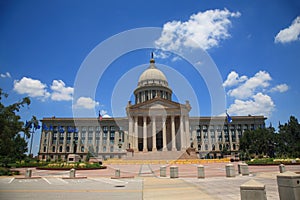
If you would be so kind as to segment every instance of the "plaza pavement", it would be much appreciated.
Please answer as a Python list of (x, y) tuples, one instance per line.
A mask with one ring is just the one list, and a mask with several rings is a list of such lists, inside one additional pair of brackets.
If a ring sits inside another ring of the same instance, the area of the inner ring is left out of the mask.
[[(11, 199), (31, 199), (35, 200), (40, 199), (46, 200), (61, 199), (105, 199), (112, 200), (116, 199), (129, 200), (135, 200), (146, 199), (144, 200), (161, 199), (165, 200), (178, 199), (182, 200), (189, 199), (199, 199), (208, 200), (217, 199), (236, 200), (240, 199), (240, 186), (250, 180), (253, 179), (265, 185), (268, 200), (279, 200), (276, 177), (279, 173), (279, 166), (249, 166), (250, 176), (242, 176), (237, 173), (237, 163), (234, 163), (236, 171), (236, 177), (226, 178), (225, 165), (229, 163), (210, 163), (204, 164), (205, 172), (205, 179), (197, 179), (197, 165), (193, 164), (183, 164), (177, 165), (179, 170), (179, 178), (173, 179), (169, 178), (169, 166), (167, 166), (167, 177), (159, 177), (159, 169), (161, 165), (155, 164), (149, 164), (145, 165), (139, 164), (120, 164), (108, 165), (108, 168), (103, 170), (77, 170), (76, 176), (88, 178), (76, 179), (64, 179), (69, 176), (69, 171), (36, 170), (32, 168), (33, 179), (17, 179), (24, 176), (25, 169), (21, 169), (21, 175), (13, 177), (0, 177), (0, 200)], [(135, 177), (133, 178), (111, 179), (115, 174), (115, 169), (120, 169), (122, 177)], [(300, 172), (300, 165), (285, 166), (288, 171)]]

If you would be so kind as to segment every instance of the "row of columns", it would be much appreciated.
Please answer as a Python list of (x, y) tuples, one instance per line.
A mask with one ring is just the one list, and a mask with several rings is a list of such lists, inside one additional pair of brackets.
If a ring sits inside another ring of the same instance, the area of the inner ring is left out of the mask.
[[(185, 121), (183, 116), (181, 116), (180, 119), (180, 146), (182, 150), (186, 149), (188, 147), (190, 139), (189, 128), (189, 120), (187, 116), (185, 116)], [(138, 143), (139, 135), (138, 122), (139, 116), (135, 116), (133, 117), (129, 117), (129, 132), (132, 136), (132, 144), (133, 144), (132, 148), (136, 151), (138, 151)], [(143, 121), (142, 125), (143, 137), (143, 152), (147, 152), (148, 150), (148, 143), (147, 120), (148, 116), (142, 116)], [(176, 145), (175, 122), (175, 117), (176, 116), (172, 115), (170, 116), (171, 122), (171, 148), (172, 152), (177, 150)], [(166, 125), (167, 117), (162, 116), (164, 117), (160, 118), (162, 119), (162, 151), (167, 151), (167, 129)], [(151, 116), (152, 125), (152, 134), (151, 132), (152, 140), (152, 151), (157, 151), (156, 137), (157, 133), (156, 124), (157, 117), (155, 116)]]

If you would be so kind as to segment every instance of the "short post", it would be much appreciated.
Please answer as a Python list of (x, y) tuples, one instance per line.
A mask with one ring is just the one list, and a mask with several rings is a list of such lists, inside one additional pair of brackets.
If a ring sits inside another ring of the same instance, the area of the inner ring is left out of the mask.
[(161, 166), (160, 169), (160, 177), (166, 177), (166, 166)]
[(170, 169), (170, 178), (178, 178), (178, 167), (176, 166), (171, 166)]
[(31, 178), (32, 176), (32, 169), (26, 169), (25, 179), (26, 178)]
[(266, 194), (265, 185), (262, 184), (252, 179), (252, 180), (249, 181), (241, 185), (240, 188), (241, 200), (253, 200), (251, 199), (260, 200), (267, 200)]
[(115, 177), (119, 178), (120, 176), (120, 169), (116, 169), (115, 172)]
[(280, 200), (300, 200), (300, 175), (293, 172), (288, 171), (277, 175), (277, 181), (279, 194)]
[(244, 176), (245, 175), (249, 175), (249, 171), (248, 166), (246, 163), (241, 163), (240, 166), (240, 173)]
[(76, 176), (76, 169), (72, 168), (69, 173), (69, 177), (71, 178), (75, 178)]
[(280, 163), (279, 168), (280, 173), (284, 173), (286, 170), (285, 169), (285, 165), (283, 164), (281, 164)]
[(232, 164), (228, 164), (225, 166), (226, 172), (226, 177), (235, 177), (235, 172), (234, 165)]
[(205, 178), (204, 166), (202, 165), (198, 165), (197, 170), (198, 174), (197, 177), (200, 178)]

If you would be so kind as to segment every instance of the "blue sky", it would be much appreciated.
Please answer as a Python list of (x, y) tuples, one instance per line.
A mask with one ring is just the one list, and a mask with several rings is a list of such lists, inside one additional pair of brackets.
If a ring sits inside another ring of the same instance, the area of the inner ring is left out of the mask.
[[(2, 1), (0, 5), (0, 86), (9, 96), (3, 103), (8, 104), (27, 96), (31, 96), (32, 104), (20, 112), (23, 120), (29, 120), (33, 114), (40, 119), (53, 116), (60, 117), (84, 116), (95, 117), (99, 109), (106, 116), (125, 116), (125, 107), (129, 99), (133, 100), (132, 93), (136, 86), (140, 74), (147, 68), (151, 52), (154, 51), (157, 66), (164, 72), (174, 93), (173, 98), (182, 103), (190, 99), (193, 108), (190, 114), (194, 116), (207, 116), (221, 114), (213, 111), (215, 96), (210, 93), (219, 90), (218, 86), (223, 86), (224, 94), (219, 103), (232, 115), (262, 114), (268, 117), (267, 124), (271, 123), (276, 127), (279, 121), (286, 122), (291, 114), (300, 118), (300, 78), (300, 2), (291, 0), (263, 1), (256, 0), (246, 1), (197, 1), (193, 0), (183, 1), (176, 0), (130, 1), (113, 0), (107, 1)], [(161, 32), (153, 31), (153, 35), (139, 35), (130, 39), (124, 38), (117, 44), (112, 44), (113, 38), (121, 37), (127, 31), (139, 28), (143, 30), (148, 27), (160, 28)], [(87, 75), (82, 72), (93, 56), (97, 58), (91, 71)], [(186, 60), (186, 52), (199, 57), (199, 63), (191, 63)], [(217, 74), (204, 75), (201, 71), (206, 67), (216, 70)], [(141, 43), (141, 47), (135, 50), (125, 51), (126, 47)], [(153, 36), (153, 44), (145, 48), (142, 44)], [(104, 60), (116, 53), (116, 59), (110, 60), (109, 64), (104, 66)], [(81, 89), (76, 84), (80, 77), (84, 77)], [(39, 142), (39, 137), (35, 136), (34, 153)], [(104, 52), (98, 49), (104, 48), (105, 40), (109, 46)], [(95, 91), (84, 90), (83, 85), (88, 88), (95, 87)], [(104, 72), (99, 76), (100, 68)], [(198, 55), (199, 50), (205, 50)]]

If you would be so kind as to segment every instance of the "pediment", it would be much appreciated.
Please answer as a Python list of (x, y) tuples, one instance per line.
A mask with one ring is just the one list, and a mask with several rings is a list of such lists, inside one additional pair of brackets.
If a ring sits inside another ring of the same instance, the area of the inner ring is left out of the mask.
[(166, 110), (167, 109), (180, 109), (181, 105), (179, 103), (167, 100), (161, 98), (157, 98), (155, 99), (154, 99), (138, 104), (132, 106), (131, 109), (158, 109), (156, 110), (162, 109)]

